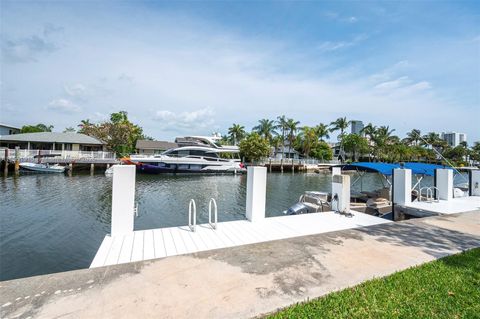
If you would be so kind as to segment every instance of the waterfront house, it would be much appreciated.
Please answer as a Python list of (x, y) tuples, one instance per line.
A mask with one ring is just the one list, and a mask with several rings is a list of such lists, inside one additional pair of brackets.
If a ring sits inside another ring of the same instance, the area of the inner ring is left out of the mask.
[(140, 140), (138, 140), (136, 144), (136, 150), (137, 154), (148, 155), (158, 154), (163, 152), (169, 149), (178, 147), (178, 144), (176, 143), (165, 141)]
[(300, 153), (294, 149), (288, 146), (283, 147), (281, 146), (275, 150), (274, 158), (277, 159), (299, 159), (300, 157)]
[[(107, 151), (106, 143), (93, 137), (77, 133), (40, 132), (36, 133), (26, 133), (10, 135), (0, 135), (0, 159), (3, 159), (7, 153), (9, 159), (14, 159), (17, 155), (20, 160), (28, 160), (41, 153), (42, 155), (55, 154), (57, 158), (64, 159), (111, 159), (115, 158), (115, 153)], [(18, 146), (18, 151), (15, 150)]]
[(8, 135), (19, 134), (21, 130), (20, 128), (8, 125), (2, 124), (0, 122), (0, 136), (4, 135)]

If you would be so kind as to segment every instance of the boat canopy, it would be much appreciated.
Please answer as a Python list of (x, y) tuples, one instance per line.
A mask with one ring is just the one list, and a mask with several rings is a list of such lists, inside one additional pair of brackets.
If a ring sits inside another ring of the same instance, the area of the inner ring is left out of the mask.
[(452, 167), (441, 165), (412, 162), (408, 162), (400, 164), (398, 163), (391, 163), (369, 162), (360, 162), (356, 163), (347, 164), (343, 165), (338, 165), (344, 170), (356, 170), (370, 172), (377, 172), (382, 174), (388, 176), (392, 175), (394, 169), (398, 168), (402, 168), (411, 169), (413, 174), (433, 176), (435, 169), (446, 168), (452, 169), (450, 168)]

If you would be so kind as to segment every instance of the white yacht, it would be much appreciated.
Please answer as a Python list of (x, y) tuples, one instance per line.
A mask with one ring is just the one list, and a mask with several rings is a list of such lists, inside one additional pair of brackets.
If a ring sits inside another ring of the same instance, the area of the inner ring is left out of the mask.
[(241, 173), (245, 171), (245, 166), (240, 162), (239, 149), (235, 146), (223, 146), (218, 143), (215, 137), (197, 136), (176, 138), (177, 148), (170, 149), (160, 154), (147, 156), (141, 155), (132, 155), (128, 158), (124, 158), (123, 162), (129, 164), (135, 164), (140, 172), (157, 174), (162, 173)]

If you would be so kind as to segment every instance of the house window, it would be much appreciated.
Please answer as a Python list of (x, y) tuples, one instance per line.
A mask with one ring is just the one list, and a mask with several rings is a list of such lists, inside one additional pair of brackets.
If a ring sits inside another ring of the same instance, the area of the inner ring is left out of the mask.
[(71, 143), (67, 143), (65, 144), (64, 145), (64, 150), (71, 151), (72, 149), (72, 145)]

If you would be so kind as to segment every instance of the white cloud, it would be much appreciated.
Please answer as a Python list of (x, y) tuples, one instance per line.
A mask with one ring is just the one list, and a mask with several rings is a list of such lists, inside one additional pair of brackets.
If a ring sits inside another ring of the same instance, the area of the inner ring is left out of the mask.
[(73, 98), (84, 100), (86, 97), (87, 92), (87, 88), (85, 85), (81, 84), (75, 84), (71, 85), (66, 85), (64, 86), (64, 90), (66, 94)]
[(401, 93), (403, 94), (408, 93), (410, 94), (416, 91), (423, 91), (428, 90), (432, 88), (431, 84), (427, 81), (422, 81), (415, 83), (407, 76), (403, 76), (394, 80), (388, 81), (383, 82), (378, 84), (374, 87), (376, 90), (380, 90), (385, 93)]
[(347, 48), (352, 47), (368, 39), (368, 36), (364, 34), (355, 37), (350, 41), (338, 41), (336, 42), (326, 41), (322, 43), (318, 46), (319, 51), (324, 52), (329, 52)]
[(214, 113), (213, 109), (209, 108), (202, 108), (194, 111), (174, 112), (167, 110), (160, 110), (155, 113), (154, 119), (162, 124), (161, 128), (164, 130), (180, 131), (188, 129), (189, 130), (193, 130), (204, 129), (210, 127), (214, 124)]
[(64, 113), (75, 113), (81, 111), (81, 108), (69, 100), (67, 99), (62, 98), (58, 98), (51, 101), (48, 105), (48, 109)]

